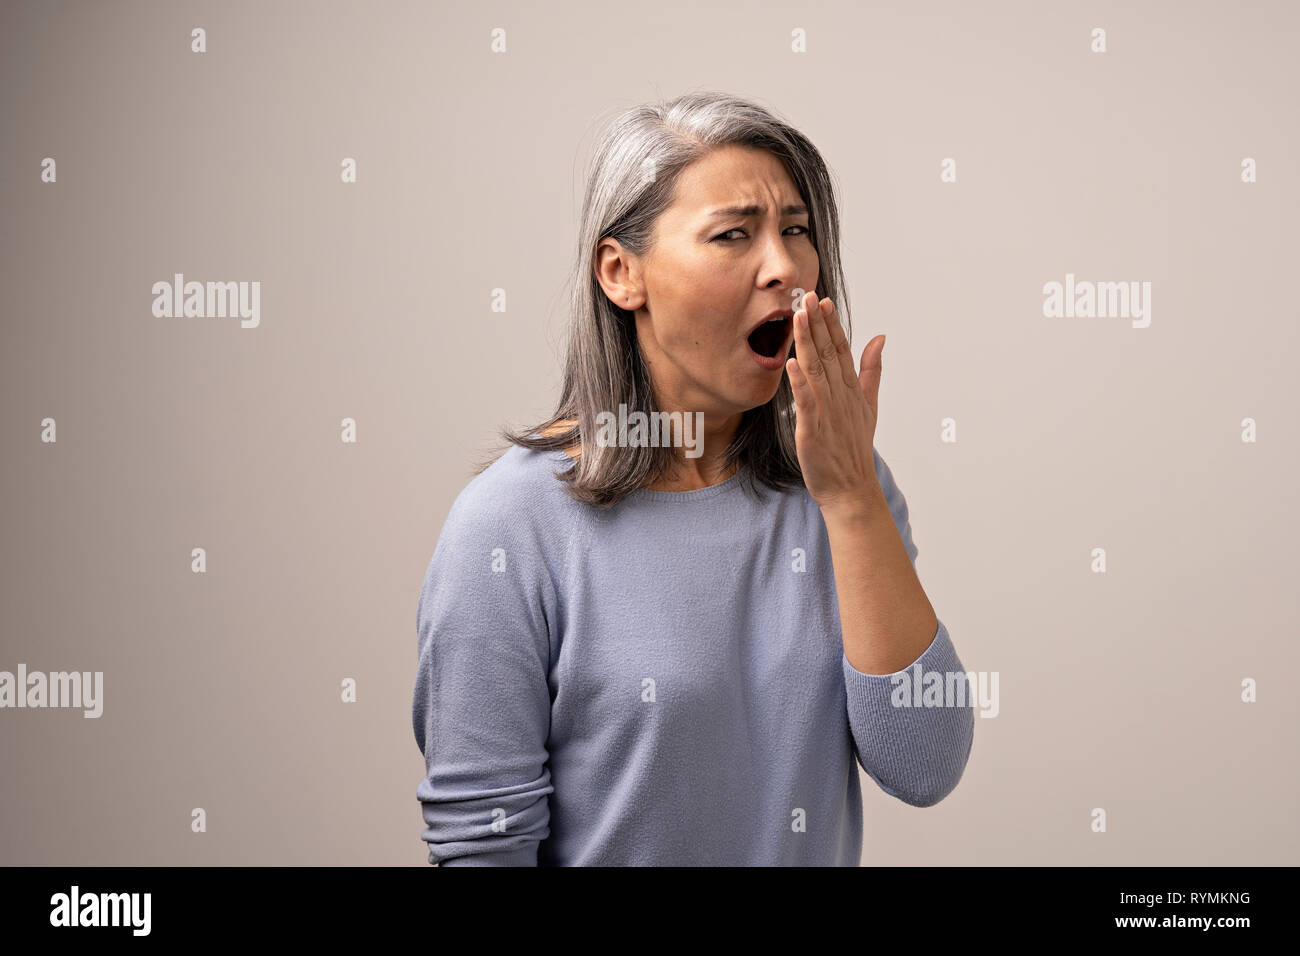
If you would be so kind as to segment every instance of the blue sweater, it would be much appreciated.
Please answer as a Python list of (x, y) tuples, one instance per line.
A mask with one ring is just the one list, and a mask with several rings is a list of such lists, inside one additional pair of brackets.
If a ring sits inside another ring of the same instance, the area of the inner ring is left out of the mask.
[[(714, 486), (680, 493), (643, 489), (604, 512), (571, 499), (552, 475), (572, 463), (564, 451), (541, 452), (515, 446), (465, 486), (448, 515), (423, 581), (417, 608), (418, 661), (412, 724), (427, 765), (418, 788), (431, 864), (465, 865), (860, 865), (863, 803), (856, 760), (884, 792), (916, 807), (932, 806), (953, 790), (963, 773), (974, 735), (971, 706), (891, 706), (891, 676), (860, 673), (844, 657), (829, 540), (819, 507), (805, 489), (754, 498), (736, 475)], [(906, 502), (877, 451), (875, 469), (908, 555), (916, 562)], [(943, 622), (918, 661), (923, 670), (952, 674), (963, 669)]]

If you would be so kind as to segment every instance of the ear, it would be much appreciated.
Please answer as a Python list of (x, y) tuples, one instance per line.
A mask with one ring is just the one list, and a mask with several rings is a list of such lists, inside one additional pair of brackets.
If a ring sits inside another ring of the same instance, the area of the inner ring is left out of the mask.
[(639, 264), (636, 256), (624, 248), (618, 240), (607, 237), (600, 240), (595, 254), (593, 266), (596, 278), (606, 295), (614, 305), (627, 311), (635, 311), (644, 304), (644, 296), (638, 274)]

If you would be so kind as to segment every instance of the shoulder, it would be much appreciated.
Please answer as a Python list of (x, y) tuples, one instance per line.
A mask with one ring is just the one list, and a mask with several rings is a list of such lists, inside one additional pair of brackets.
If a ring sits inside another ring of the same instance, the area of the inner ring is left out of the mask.
[[(418, 613), (423, 616), (429, 596), (445, 584), (446, 592), (439, 600), (451, 600), (451, 593), (483, 586), (485, 581), (544, 581), (557, 543), (565, 540), (564, 528), (572, 523), (570, 504), (576, 504), (553, 475), (565, 467), (563, 456), (514, 445), (468, 483), (453, 501), (438, 536), (423, 578)], [(507, 569), (514, 573), (503, 575), (495, 573)]]
[(555, 587), (551, 567), (565, 537), (560, 532), (568, 518), (562, 512), (567, 496), (553, 474), (564, 466), (560, 456), (514, 445), (468, 482), (452, 502), (425, 570), (416, 606), (416, 627), (423, 655), (427, 642), (438, 639), (445, 655), (459, 634), (483, 635), (483, 647), (492, 644), (491, 631), (507, 642), (513, 638), (513, 629), (526, 628), (535, 637), (541, 656), (546, 654), (548, 615), (555, 604)]
[(570, 499), (555, 475), (573, 463), (557, 452), (544, 452), (513, 444), (509, 449), (479, 474), (474, 476), (457, 496), (449, 511), (444, 531), (460, 535), (503, 532), (536, 526), (556, 517)]

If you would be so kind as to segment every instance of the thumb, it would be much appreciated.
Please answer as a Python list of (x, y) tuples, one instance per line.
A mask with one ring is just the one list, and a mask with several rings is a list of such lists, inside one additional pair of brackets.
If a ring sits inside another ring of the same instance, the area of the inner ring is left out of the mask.
[(878, 398), (882, 369), (881, 357), (885, 342), (885, 334), (871, 340), (862, 352), (860, 363), (861, 370), (859, 376), (860, 388), (865, 399), (873, 410), (878, 409)]

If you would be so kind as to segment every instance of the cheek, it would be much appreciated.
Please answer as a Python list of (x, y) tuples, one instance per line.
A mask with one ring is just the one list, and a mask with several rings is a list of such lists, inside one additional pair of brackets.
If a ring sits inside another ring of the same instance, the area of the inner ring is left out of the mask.
[(815, 289), (816, 287), (820, 269), (820, 261), (816, 251), (810, 249), (808, 255), (806, 262), (801, 266), (800, 272), (806, 279), (806, 283), (803, 287), (810, 291)]
[(703, 255), (698, 257), (680, 256), (661, 272), (673, 276), (674, 282), (651, 291), (651, 296), (672, 319), (669, 328), (660, 327), (657, 336), (664, 350), (677, 353), (678, 361), (688, 365), (698, 362), (707, 366), (718, 355), (743, 345), (741, 334), (747, 309), (752, 311), (751, 278), (715, 259)]
[(742, 310), (744, 305), (721, 302), (709, 297), (708, 292), (701, 292), (693, 307), (686, 312), (690, 319), (682, 330), (683, 344), (700, 357), (701, 361), (707, 361), (716, 354), (735, 348), (739, 340), (739, 331), (743, 325)]
[(685, 288), (675, 304), (674, 319), (666, 336), (661, 332), (661, 340), (667, 348), (684, 352), (683, 359), (689, 362), (692, 355), (700, 356), (703, 362), (711, 354), (735, 347), (744, 323), (745, 296), (736, 296), (728, 290), (718, 288), (715, 280)]
[(690, 313), (695, 320), (694, 338), (702, 348), (707, 347), (712, 351), (730, 350), (736, 346), (746, 322), (746, 313), (754, 311), (752, 291), (749, 278), (734, 280), (724, 272), (713, 268), (698, 284)]

